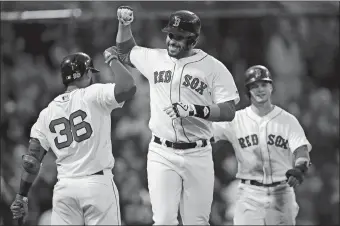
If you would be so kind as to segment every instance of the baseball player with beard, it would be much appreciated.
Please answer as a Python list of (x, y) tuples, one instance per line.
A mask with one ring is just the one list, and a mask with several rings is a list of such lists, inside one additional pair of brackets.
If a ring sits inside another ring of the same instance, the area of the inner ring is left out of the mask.
[(238, 171), (236, 176), (240, 181), (234, 215), (234, 225), (295, 225), (295, 219), (298, 213), (299, 208), (295, 198), (294, 188), (301, 184), (310, 164), (310, 157), (311, 145), (307, 139), (303, 129), (296, 118), (292, 115), (279, 107), (272, 104), (271, 99), (273, 88), (271, 75), (269, 71), (266, 67), (260, 65), (256, 65), (249, 68), (245, 73), (245, 82), (251, 102), (250, 106), (244, 109), (237, 111), (235, 118), (232, 122), (217, 122), (213, 123), (214, 134), (215, 140), (228, 140), (233, 146), (238, 163)]
[(218, 60), (201, 50), (194, 48), (199, 38), (201, 23), (197, 15), (189, 11), (181, 10), (171, 14), (168, 24), (163, 30), (167, 35), (166, 39), (167, 49), (154, 49), (137, 46), (132, 35), (130, 24), (133, 20), (133, 11), (129, 6), (118, 7), (117, 14), (119, 25), (116, 43), (120, 60), (125, 63), (136, 68), (148, 79), (150, 87), (150, 101), (151, 115), (149, 126), (152, 132), (152, 137), (149, 147), (147, 162), (148, 185), (152, 207), (154, 225), (178, 225), (178, 208), (184, 225), (208, 225), (213, 197), (214, 179), (214, 168), (210, 140), (212, 136), (212, 121), (230, 121), (234, 118), (235, 106), (239, 100), (239, 95), (232, 76), (225, 66)]
[(130, 99), (137, 91), (131, 74), (117, 59), (113, 53), (106, 61), (115, 73), (115, 83), (99, 84), (92, 84), (92, 76), (99, 71), (94, 68), (92, 59), (86, 53), (75, 53), (64, 58), (61, 64), (61, 74), (63, 82), (66, 88), (66, 92), (56, 97), (46, 108), (42, 110), (36, 122), (31, 129), (30, 140), (27, 154), (22, 156), (22, 165), (23, 169), (21, 178), (20, 189), (11, 207), (14, 219), (21, 219), (28, 213), (28, 193), (38, 173), (44, 156), (48, 150), (52, 150), (56, 156), (57, 174), (58, 181), (54, 187), (53, 196), (53, 206), (51, 220), (52, 225), (121, 225), (118, 191), (113, 180), (112, 169), (114, 165), (114, 159), (112, 154), (111, 133), (111, 110), (121, 108), (126, 100)]

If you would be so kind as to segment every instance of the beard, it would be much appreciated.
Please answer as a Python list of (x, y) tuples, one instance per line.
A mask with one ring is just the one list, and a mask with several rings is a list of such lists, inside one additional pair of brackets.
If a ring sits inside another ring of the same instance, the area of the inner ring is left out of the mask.
[(173, 57), (177, 57), (182, 52), (183, 48), (181, 46), (175, 45), (177, 46), (173, 45), (169, 45), (168, 44), (167, 49), (169, 56)]
[(173, 57), (178, 59), (186, 56), (190, 49), (186, 46), (183, 47), (179, 45), (172, 45), (168, 44), (167, 47), (167, 51), (169, 56), (172, 57)]

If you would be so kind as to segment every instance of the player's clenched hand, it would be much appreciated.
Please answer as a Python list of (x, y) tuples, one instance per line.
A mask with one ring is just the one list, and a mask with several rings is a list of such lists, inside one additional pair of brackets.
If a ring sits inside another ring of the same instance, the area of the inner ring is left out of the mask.
[(184, 118), (189, 116), (193, 116), (195, 113), (195, 107), (191, 104), (184, 104), (180, 102), (176, 103), (175, 103), (170, 106), (165, 108), (164, 110), (172, 119), (179, 118)]
[(18, 219), (25, 216), (28, 212), (28, 201), (27, 197), (24, 197), (18, 194), (17, 194), (15, 199), (12, 204), (10, 208), (12, 212), (13, 216), (13, 219)]
[(112, 46), (108, 48), (104, 51), (103, 55), (105, 60), (105, 63), (109, 63), (110, 61), (114, 59), (118, 59), (118, 55), (117, 48), (116, 46)]
[(118, 19), (120, 23), (126, 26), (132, 23), (134, 19), (133, 10), (131, 7), (127, 6), (120, 6), (117, 10), (117, 19)]
[(295, 177), (291, 176), (289, 177), (287, 182), (289, 186), (294, 188), (298, 186), (299, 185), (301, 184), (299, 182)]
[(286, 176), (288, 180), (287, 182), (290, 187), (294, 187), (294, 188), (301, 184), (303, 181), (303, 173), (300, 169), (296, 168), (292, 168), (294, 169), (291, 169), (286, 172)]

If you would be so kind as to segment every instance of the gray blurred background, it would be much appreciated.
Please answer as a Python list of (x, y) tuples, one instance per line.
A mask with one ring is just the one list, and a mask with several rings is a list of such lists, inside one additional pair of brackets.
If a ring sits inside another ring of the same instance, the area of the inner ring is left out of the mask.
[[(295, 115), (300, 121), (313, 148), (311, 155), (313, 164), (304, 184), (296, 189), (300, 211), (296, 222), (301, 225), (320, 225), (339, 224), (339, 70), (339, 2), (216, 2), (212, 1), (190, 2), (88, 2), (1, 2), (1, 182), (0, 223), (7, 225), (16, 224), (12, 219), (9, 207), (18, 189), (20, 180), (21, 155), (26, 152), (30, 129), (37, 118), (39, 113), (55, 96), (64, 91), (59, 72), (59, 63), (65, 55), (78, 51), (86, 52), (94, 58), (95, 65), (102, 71), (97, 82), (113, 81), (110, 70), (104, 63), (102, 52), (108, 47), (115, 44), (115, 38), (117, 29), (116, 8), (121, 5), (131, 5), (135, 11), (135, 21), (132, 26), (135, 39), (139, 45), (150, 47), (165, 47), (165, 34), (160, 31), (167, 21), (168, 16), (173, 10), (186, 9), (194, 11), (202, 18), (202, 32), (198, 46), (224, 63), (232, 73), (242, 97), (237, 109), (243, 108), (250, 103), (243, 94), (244, 89), (243, 74), (247, 67), (254, 64), (264, 64), (272, 71), (275, 86), (274, 103)], [(120, 201), (123, 224), (153, 224), (146, 177), (146, 157), (148, 144), (151, 137), (148, 127), (149, 113), (149, 93), (147, 80), (134, 69), (128, 68), (134, 73), (138, 88), (138, 94), (121, 109), (112, 112), (112, 132), (113, 154), (117, 160), (114, 170), (116, 184), (120, 192)], [(233, 209), (237, 182), (235, 178), (236, 162), (231, 144), (220, 142), (214, 145), (214, 155), (216, 176), (214, 201), (212, 206), (211, 225), (232, 225)], [(52, 203), (53, 186), (56, 182), (56, 168), (53, 154), (49, 153), (45, 158), (41, 172), (29, 195), (29, 214), (26, 225), (48, 225)]]

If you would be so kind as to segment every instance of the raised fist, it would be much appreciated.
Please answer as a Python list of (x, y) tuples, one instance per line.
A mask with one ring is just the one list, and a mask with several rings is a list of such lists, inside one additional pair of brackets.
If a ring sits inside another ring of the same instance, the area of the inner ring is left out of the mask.
[(127, 6), (120, 6), (117, 10), (117, 17), (120, 23), (126, 26), (132, 23), (134, 19), (133, 13), (133, 9), (131, 7)]

